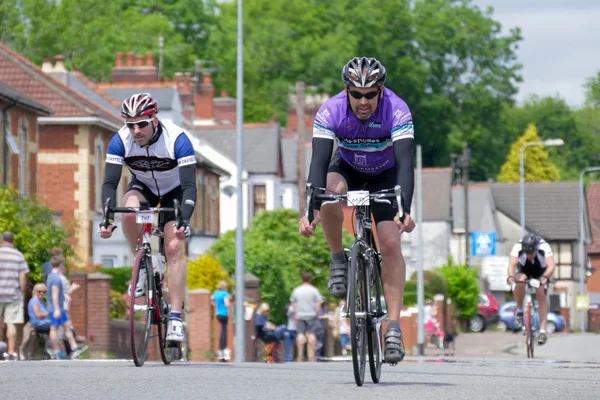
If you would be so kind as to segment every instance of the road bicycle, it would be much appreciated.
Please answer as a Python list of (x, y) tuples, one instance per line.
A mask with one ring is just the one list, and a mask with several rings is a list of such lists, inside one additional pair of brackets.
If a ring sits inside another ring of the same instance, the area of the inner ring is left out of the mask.
[[(102, 226), (108, 227), (110, 213), (136, 213), (136, 222), (142, 224), (141, 238), (139, 236), (135, 254), (135, 258), (129, 294), (130, 343), (134, 364), (140, 367), (146, 362), (149, 340), (154, 337), (158, 337), (160, 355), (164, 364), (169, 365), (172, 361), (180, 358), (181, 352), (178, 342), (167, 342), (166, 337), (170, 311), (170, 307), (164, 295), (163, 288), (163, 273), (157, 264), (164, 256), (164, 213), (175, 213), (175, 226), (179, 228), (182, 224), (181, 212), (179, 202), (175, 200), (172, 208), (162, 207), (158, 208), (149, 206), (147, 201), (140, 201), (140, 207), (120, 207), (110, 208), (110, 199), (107, 199), (104, 206)], [(146, 268), (146, 290), (144, 295), (136, 298), (135, 292), (140, 273), (142, 268)], [(157, 257), (152, 256), (151, 235), (158, 236), (158, 250)], [(156, 326), (154, 335), (152, 326)]]
[(540, 328), (540, 320), (538, 311), (537, 290), (541, 285), (541, 280), (531, 278), (525, 280), (515, 281), (515, 284), (526, 284), (526, 292), (527, 300), (524, 312), (524, 331), (526, 343), (527, 355), (528, 358), (534, 358), (534, 350), (536, 338)]
[[(372, 222), (370, 208), (370, 201), (391, 204), (393, 199), (400, 205), (402, 199), (402, 194), (400, 186), (371, 193), (365, 190), (355, 191), (349, 191), (345, 194), (321, 194), (315, 193), (315, 189), (319, 189), (325, 192), (324, 188), (315, 188), (310, 182), (307, 186), (307, 205), (311, 205), (313, 200), (323, 200), (322, 205), (346, 201), (349, 207), (354, 207), (355, 223), (355, 240), (349, 249), (345, 249), (349, 259), (348, 277), (347, 310), (342, 310), (342, 317), (350, 317), (352, 359), (355, 382), (359, 386), (363, 385), (366, 366), (366, 347), (368, 349), (370, 373), (373, 383), (379, 383), (381, 374), (381, 366), (384, 361), (382, 345), (382, 322), (388, 318), (387, 309), (385, 302), (381, 277), (381, 255), (377, 248), (372, 231)], [(307, 206), (306, 215), (311, 223), (314, 218), (312, 208)], [(400, 206), (400, 218), (404, 220), (404, 212)]]

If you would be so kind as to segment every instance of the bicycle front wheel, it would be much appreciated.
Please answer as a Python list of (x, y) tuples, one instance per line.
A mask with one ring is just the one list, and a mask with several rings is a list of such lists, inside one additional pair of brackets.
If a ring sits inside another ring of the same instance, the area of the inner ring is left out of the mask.
[(348, 288), (349, 294), (348, 308), (350, 317), (352, 357), (355, 381), (358, 386), (362, 386), (364, 381), (366, 358), (366, 343), (367, 325), (366, 321), (367, 309), (366, 303), (368, 300), (366, 295), (367, 289), (365, 278), (365, 264), (363, 256), (365, 246), (360, 242), (355, 242), (352, 247), (348, 273)]
[[(139, 249), (136, 254), (130, 289), (129, 315), (130, 323), (130, 341), (133, 360), (136, 366), (141, 367), (144, 363), (146, 359), (152, 319), (152, 301), (151, 296), (154, 291), (148, 289), (152, 288), (152, 274), (148, 274), (147, 271), (152, 271), (151, 259), (146, 254), (144, 249)], [(143, 296), (135, 298), (136, 284), (140, 276), (140, 267), (146, 268), (145, 274), (142, 273), (142, 279), (146, 279), (146, 290)]]
[(366, 274), (367, 280), (367, 285), (369, 289), (368, 293), (370, 300), (368, 307), (369, 312), (367, 316), (367, 327), (368, 325), (367, 338), (370, 372), (373, 383), (378, 383), (380, 380), (382, 361), (382, 349), (381, 322), (376, 322), (376, 319), (381, 318), (384, 314), (381, 300), (383, 295), (383, 289), (380, 274), (380, 265), (377, 254), (373, 254), (371, 274)]
[(532, 319), (532, 309), (531, 304), (529, 301), (526, 306), (525, 317), (526, 343), (527, 351), (527, 358), (533, 358), (533, 350), (534, 342), (533, 338)]
[[(157, 327), (158, 331), (159, 348), (162, 361), (165, 365), (169, 365), (174, 360), (180, 358), (180, 352), (179, 345), (177, 345), (173, 342), (167, 342), (166, 339), (169, 317), (169, 307), (166, 299), (162, 296), (157, 296), (156, 304), (160, 304), (159, 311), (160, 314), (159, 323)], [(156, 284), (158, 288), (160, 284), (160, 276), (158, 272), (155, 275)], [(160, 293), (157, 289), (156, 293)]]

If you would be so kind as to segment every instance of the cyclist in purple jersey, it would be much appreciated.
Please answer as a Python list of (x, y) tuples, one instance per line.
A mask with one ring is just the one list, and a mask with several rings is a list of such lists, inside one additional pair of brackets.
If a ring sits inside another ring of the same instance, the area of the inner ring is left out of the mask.
[[(411, 232), (415, 226), (414, 220), (409, 216), (414, 188), (413, 150), (414, 130), (411, 112), (405, 102), (385, 86), (386, 68), (375, 58), (355, 57), (346, 64), (342, 71), (344, 90), (323, 104), (315, 117), (312, 146), (313, 150), (308, 181), (316, 187), (326, 187), (328, 191), (344, 194), (349, 190), (367, 189), (371, 192), (400, 185), (404, 195), (402, 206), (406, 216), (403, 223), (399, 220), (397, 204), (372, 203), (371, 209), (376, 225), (382, 256), (382, 277), (389, 318), (385, 336), (385, 361), (391, 363), (403, 361), (405, 353), (399, 321), (405, 281), (405, 263), (402, 255), (400, 237), (402, 232)], [(332, 254), (328, 286), (333, 297), (342, 298), (346, 297), (348, 261), (342, 247), (343, 210), (341, 204), (326, 204), (321, 211), (320, 201), (306, 206), (314, 207), (314, 219), (311, 223), (305, 216), (299, 221), (301, 234), (307, 237), (314, 235), (316, 226), (322, 219), (324, 232)], [(332, 159), (334, 140), (338, 148)]]

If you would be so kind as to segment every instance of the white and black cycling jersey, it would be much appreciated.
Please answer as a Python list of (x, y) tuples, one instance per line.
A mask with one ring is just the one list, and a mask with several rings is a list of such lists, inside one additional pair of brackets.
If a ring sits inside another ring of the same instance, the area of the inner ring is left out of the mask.
[(510, 256), (518, 257), (518, 264), (524, 267), (529, 264), (544, 270), (547, 266), (545, 259), (546, 257), (553, 256), (553, 253), (549, 244), (545, 240), (540, 238), (537, 252), (536, 256), (532, 261), (528, 260), (526, 252), (522, 248), (521, 242), (516, 243), (513, 247), (511, 251)]
[(157, 196), (163, 195), (180, 186), (179, 166), (194, 165), (196, 161), (193, 145), (181, 127), (167, 121), (161, 121), (161, 131), (156, 141), (145, 147), (140, 147), (133, 138), (129, 129), (125, 126), (118, 131), (111, 140), (108, 147), (106, 162), (114, 164), (126, 165), (137, 180), (144, 184)]

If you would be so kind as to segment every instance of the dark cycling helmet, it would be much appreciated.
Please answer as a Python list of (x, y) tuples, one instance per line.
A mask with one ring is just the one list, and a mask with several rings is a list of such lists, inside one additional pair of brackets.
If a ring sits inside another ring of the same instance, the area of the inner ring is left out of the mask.
[(342, 79), (344, 83), (349, 86), (369, 88), (370, 87), (380, 87), (384, 85), (386, 78), (386, 69), (376, 58), (356, 57), (349, 61), (343, 68), (342, 73)]
[(522, 246), (522, 250), (524, 250), (527, 254), (531, 254), (535, 252), (538, 248), (539, 243), (539, 239), (538, 236), (532, 233), (529, 233), (525, 235), (521, 241)]
[(149, 93), (137, 93), (124, 100), (121, 106), (121, 114), (123, 118), (132, 118), (140, 116), (151, 115), (158, 113), (159, 107), (157, 102), (153, 99)]

